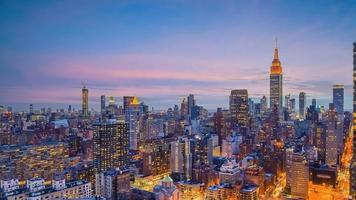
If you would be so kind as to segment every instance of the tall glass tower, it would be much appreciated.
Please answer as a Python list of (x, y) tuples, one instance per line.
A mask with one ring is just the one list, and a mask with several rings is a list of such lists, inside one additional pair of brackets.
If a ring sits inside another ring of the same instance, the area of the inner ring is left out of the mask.
[(279, 60), (278, 50), (277, 45), (274, 52), (274, 58), (272, 62), (272, 64), (270, 68), (270, 107), (272, 108), (276, 105), (279, 111), (283, 110), (282, 109), (283, 103), (283, 95), (282, 91), (283, 79), (282, 68), (281, 63)]

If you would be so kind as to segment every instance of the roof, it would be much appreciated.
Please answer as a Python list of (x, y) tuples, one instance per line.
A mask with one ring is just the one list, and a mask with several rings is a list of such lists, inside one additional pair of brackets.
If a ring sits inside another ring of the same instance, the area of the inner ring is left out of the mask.
[(173, 182), (172, 178), (168, 175), (167, 176), (166, 175), (162, 181), (163, 182)]

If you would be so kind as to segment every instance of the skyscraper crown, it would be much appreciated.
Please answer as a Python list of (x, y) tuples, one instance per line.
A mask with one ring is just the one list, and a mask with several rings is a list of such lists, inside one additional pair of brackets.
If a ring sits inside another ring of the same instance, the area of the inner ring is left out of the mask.
[(272, 62), (272, 64), (270, 69), (270, 73), (271, 75), (278, 74), (276, 75), (282, 74), (282, 69), (281, 62), (279, 60), (278, 49), (277, 45), (277, 41), (276, 40), (276, 45), (274, 53), (274, 58)]

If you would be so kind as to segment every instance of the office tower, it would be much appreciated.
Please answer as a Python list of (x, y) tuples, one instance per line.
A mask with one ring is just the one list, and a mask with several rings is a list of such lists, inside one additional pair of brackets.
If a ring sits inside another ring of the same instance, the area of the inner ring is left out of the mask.
[(243, 127), (247, 127), (248, 123), (248, 91), (245, 89), (237, 89), (231, 91), (230, 99), (229, 103), (230, 107), (230, 111), (232, 118), (233, 122), (238, 125)]
[(325, 163), (330, 166), (336, 165), (337, 161), (337, 147), (338, 149), (337, 140), (337, 118), (336, 114), (334, 110), (329, 110), (327, 114), (327, 129), (326, 134), (325, 153)]
[(82, 114), (84, 118), (87, 118), (89, 113), (87, 112), (89, 112), (88, 107), (88, 92), (89, 92), (85, 85), (84, 85), (82, 89)]
[(266, 96), (263, 96), (260, 100), (261, 108), (261, 112), (262, 114), (266, 112), (267, 110), (267, 100)]
[(124, 96), (123, 99), (123, 106), (124, 112), (125, 112), (127, 108), (131, 103), (134, 98), (134, 96)]
[(304, 92), (300, 92), (299, 97), (299, 118), (301, 119), (305, 119), (305, 115), (306, 99), (306, 93)]
[(104, 112), (105, 114), (106, 104), (106, 99), (105, 95), (101, 95), (100, 100), (101, 104), (100, 105), (102, 115)]
[(34, 114), (34, 111), (33, 104), (30, 104), (29, 108), (29, 112), (30, 114)]
[(113, 168), (120, 167), (126, 167), (129, 163), (129, 137), (128, 128), (126, 123), (122, 121), (110, 120), (100, 122), (93, 124), (94, 128), (94, 133), (93, 137), (94, 147), (93, 153), (94, 161), (93, 159), (94, 165), (95, 173), (99, 173)]
[(113, 96), (109, 96), (108, 101), (108, 111), (111, 115), (115, 115), (116, 113), (117, 107), (115, 103), (115, 98)]
[(189, 94), (187, 98), (188, 114), (190, 119), (192, 116), (193, 112), (193, 108), (195, 105), (195, 101), (194, 96), (193, 94)]
[(181, 103), (180, 116), (181, 114), (182, 118), (186, 118), (184, 117), (188, 116), (188, 105), (185, 98), (184, 97)]
[(290, 98), (291, 98), (290, 94), (289, 94), (285, 96), (285, 107), (288, 109), (286, 110), (290, 110)]
[(160, 184), (155, 186), (153, 190), (153, 191), (155, 195), (156, 199), (161, 200), (179, 200), (179, 191), (175, 185), (174, 185), (173, 181), (169, 175), (168, 175), (164, 177)]
[[(351, 194), (353, 198), (356, 198), (356, 120), (353, 120), (353, 156), (350, 168), (350, 196)], [(353, 116), (355, 119), (356, 115), (356, 42), (354, 42), (353, 45)]]
[(272, 108), (275, 106), (277, 106), (279, 113), (282, 109), (283, 103), (283, 87), (282, 89), (283, 83), (283, 79), (282, 68), (281, 63), (279, 59), (278, 50), (277, 46), (276, 46), (274, 54), (274, 58), (272, 62), (272, 64), (270, 68), (270, 108)]
[(294, 99), (290, 99), (290, 107), (291, 111), (295, 111), (296, 100), (293, 98)]
[(314, 97), (312, 100), (312, 105), (315, 109), (317, 105), (316, 99)]
[(128, 99), (132, 99), (127, 97), (125, 101), (125, 96), (124, 99), (124, 103), (125, 109), (124, 107), (125, 116), (125, 120), (128, 125), (129, 130), (130, 144), (130, 149), (134, 150), (138, 150), (138, 141), (140, 124), (140, 120), (139, 120), (142, 114), (143, 110), (142, 103), (141, 105), (137, 97), (133, 97), (131, 102), (125, 103)]
[(344, 85), (333, 85), (333, 103), (335, 108), (338, 115), (339, 116), (343, 119), (344, 109)]
[(68, 113), (71, 113), (72, 111), (72, 106), (70, 104), (68, 107)]
[(178, 176), (183, 178), (184, 179), (190, 180), (192, 177), (192, 155), (190, 147), (190, 141), (189, 139), (184, 137), (185, 138), (180, 138), (176, 141), (171, 142), (171, 146), (170, 167), (170, 171)]
[(302, 198), (307, 199), (308, 197), (308, 191), (309, 173), (309, 169), (308, 164), (303, 154), (299, 153), (293, 153), (290, 158), (291, 158), (290, 165), (290, 169), (287, 173), (287, 178), (291, 179), (288, 181), (290, 185), (292, 197), (297, 198)]

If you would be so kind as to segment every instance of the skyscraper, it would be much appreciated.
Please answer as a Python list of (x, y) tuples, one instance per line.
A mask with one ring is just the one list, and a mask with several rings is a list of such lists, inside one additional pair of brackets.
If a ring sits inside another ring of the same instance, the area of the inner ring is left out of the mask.
[(297, 153), (293, 153), (291, 157), (291, 166), (289, 173), (292, 173), (288, 176), (292, 179), (290, 181), (291, 193), (292, 197), (308, 199), (308, 191), (309, 173), (309, 169), (308, 164), (303, 154)]
[(187, 100), (188, 112), (189, 118), (193, 117), (192, 116), (192, 109), (195, 105), (195, 101), (194, 96), (193, 94), (189, 94), (189, 96), (187, 98), (188, 102)]
[(105, 113), (106, 102), (106, 98), (105, 95), (101, 95), (101, 99), (99, 100), (101, 100), (101, 104), (100, 109), (101, 107), (101, 112), (102, 114)]
[(336, 165), (337, 159), (337, 146), (338, 148), (337, 141), (337, 119), (336, 114), (334, 110), (329, 110), (327, 114), (327, 129), (326, 133), (325, 150), (325, 163), (329, 165), (329, 166)]
[(274, 54), (274, 58), (272, 62), (272, 64), (270, 68), (270, 107), (272, 108), (276, 105), (280, 113), (281, 109), (282, 111), (283, 101), (283, 87), (282, 89), (283, 83), (283, 79), (282, 68), (281, 63), (279, 59), (278, 50), (277, 46), (276, 46)]
[(114, 168), (127, 166), (129, 162), (129, 136), (128, 127), (126, 123), (122, 121), (110, 120), (93, 124), (94, 128), (94, 133), (93, 137), (94, 147), (93, 153), (95, 173), (99, 173)]
[(305, 114), (306, 100), (306, 93), (304, 92), (300, 92), (299, 95), (299, 117), (300, 119), (304, 119), (305, 118)]
[(263, 96), (260, 100), (261, 108), (261, 112), (262, 114), (266, 112), (267, 110), (267, 100), (266, 96)]
[(285, 100), (284, 104), (285, 102), (285, 108), (286, 106), (287, 110), (290, 110), (290, 101), (291, 95), (289, 94), (285, 96)]
[(233, 121), (234, 122), (240, 126), (246, 127), (248, 123), (248, 91), (245, 89), (237, 89), (231, 91), (230, 100), (230, 104), (229, 102), (230, 107), (230, 111)]
[(88, 116), (88, 90), (85, 85), (84, 85), (82, 89), (82, 114), (84, 118), (87, 118)]
[(131, 103), (134, 98), (134, 96), (124, 96), (123, 99), (123, 106), (124, 112), (125, 112), (127, 108)]
[(192, 175), (192, 156), (190, 146), (190, 140), (187, 138), (178, 138), (178, 140), (176, 141), (171, 142), (171, 149), (170, 164), (170, 168), (171, 172), (175, 174), (183, 177), (189, 180), (191, 179)]
[[(353, 156), (350, 168), (350, 196), (351, 194), (353, 198), (356, 198), (356, 120), (353, 120)], [(353, 45), (353, 90), (354, 88), (353, 95), (353, 116), (355, 119), (356, 115), (356, 42), (354, 42)]]
[(317, 102), (315, 98), (313, 98), (312, 101), (312, 105), (315, 109), (317, 105)]
[[(129, 130), (130, 144), (130, 149), (137, 150), (138, 148), (138, 139), (139, 133), (140, 121), (139, 119), (142, 114), (143, 110), (142, 105), (139, 101), (137, 97), (133, 97), (131, 101), (130, 102), (126, 102), (125, 115), (125, 119), (126, 123), (128, 123)], [(124, 105), (125, 107), (125, 96), (124, 98)], [(126, 100), (131, 99), (131, 97), (127, 99)]]
[(333, 103), (335, 108), (338, 115), (339, 116), (343, 119), (344, 109), (344, 85), (333, 85)]

